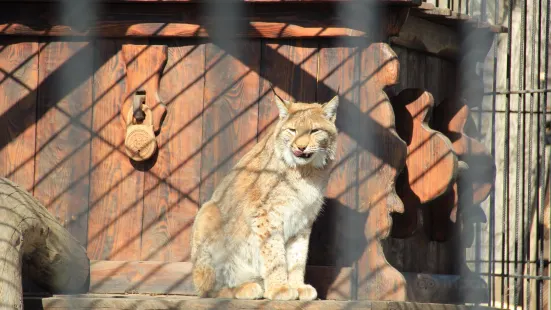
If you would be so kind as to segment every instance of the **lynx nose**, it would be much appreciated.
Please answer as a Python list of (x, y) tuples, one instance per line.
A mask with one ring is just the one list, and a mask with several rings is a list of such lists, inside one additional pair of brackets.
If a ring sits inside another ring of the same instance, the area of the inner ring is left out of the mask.
[(297, 146), (298, 150), (300, 150), (302, 153), (306, 148), (306, 146)]

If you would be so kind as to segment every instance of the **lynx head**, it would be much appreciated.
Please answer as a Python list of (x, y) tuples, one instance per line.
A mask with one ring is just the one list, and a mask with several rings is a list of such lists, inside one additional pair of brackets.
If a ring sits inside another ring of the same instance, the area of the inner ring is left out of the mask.
[(311, 165), (317, 168), (322, 168), (327, 165), (328, 161), (334, 160), (336, 151), (336, 144), (338, 132), (335, 124), (337, 108), (339, 103), (339, 96), (338, 94), (328, 102), (322, 103), (312, 103), (290, 102), (279, 97), (274, 91), (275, 102), (279, 110), (279, 121), (276, 127), (276, 151), (290, 167)]

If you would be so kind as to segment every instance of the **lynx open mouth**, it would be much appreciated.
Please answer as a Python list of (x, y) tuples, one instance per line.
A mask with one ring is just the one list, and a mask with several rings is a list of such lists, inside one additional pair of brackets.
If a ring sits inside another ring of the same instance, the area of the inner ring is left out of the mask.
[(302, 153), (299, 155), (294, 155), (297, 157), (305, 159), (309, 159), (313, 154), (314, 153)]

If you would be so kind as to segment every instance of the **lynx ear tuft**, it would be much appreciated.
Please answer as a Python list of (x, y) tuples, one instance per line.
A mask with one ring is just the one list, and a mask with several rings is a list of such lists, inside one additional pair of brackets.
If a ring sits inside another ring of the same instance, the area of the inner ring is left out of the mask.
[(284, 100), (276, 93), (272, 85), (270, 83), (270, 87), (274, 95), (274, 99), (277, 106), (279, 110), (279, 117), (280, 119), (284, 118), (289, 115), (289, 111), (290, 101)]
[(322, 107), (325, 117), (335, 123), (337, 110), (339, 103), (339, 94), (337, 93), (331, 100), (323, 104)]

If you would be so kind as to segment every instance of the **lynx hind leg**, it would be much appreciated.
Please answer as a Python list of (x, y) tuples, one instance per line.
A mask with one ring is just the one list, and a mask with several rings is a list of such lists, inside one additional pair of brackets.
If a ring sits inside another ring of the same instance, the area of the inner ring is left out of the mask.
[(215, 286), (216, 278), (215, 271), (213, 267), (207, 264), (201, 264), (194, 266), (192, 273), (192, 278), (198, 297), (207, 297)]
[(208, 295), (211, 297), (218, 298), (234, 298), (246, 300), (260, 299), (263, 297), (264, 291), (261, 284), (254, 282), (246, 282), (235, 288), (230, 288), (226, 287), (216, 292)]
[(219, 210), (214, 203), (207, 202), (199, 211), (194, 222), (192, 236), (192, 260), (193, 264), (192, 279), (199, 297), (207, 297), (211, 292), (215, 286), (216, 280), (215, 266), (213, 266), (211, 256), (208, 250), (208, 243), (215, 238), (220, 228), (221, 218)]
[(193, 263), (196, 259), (198, 248), (204, 244), (207, 239), (214, 237), (219, 231), (221, 227), (221, 217), (219, 208), (217, 207), (215, 203), (209, 201), (204, 204), (200, 209), (196, 216), (192, 229), (191, 248), (191, 258)]

